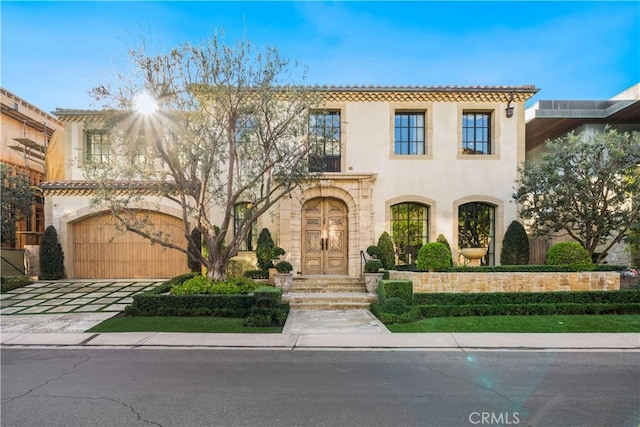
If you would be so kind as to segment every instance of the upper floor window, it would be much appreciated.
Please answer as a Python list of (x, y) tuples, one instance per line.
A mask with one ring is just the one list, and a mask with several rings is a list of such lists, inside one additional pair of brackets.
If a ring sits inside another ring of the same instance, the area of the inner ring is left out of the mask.
[(394, 141), (395, 145), (394, 152), (397, 155), (425, 155), (425, 118), (424, 113), (414, 112), (395, 112), (395, 132)]
[(312, 172), (340, 172), (341, 168), (341, 118), (340, 111), (322, 111), (309, 113), (309, 142), (312, 146), (309, 155), (309, 170)]
[(428, 206), (416, 203), (401, 203), (391, 206), (391, 222), (392, 238), (394, 243), (399, 264), (415, 264), (418, 252), (422, 245), (428, 242), (429, 228), (428, 217), (429, 219), (429, 210)]
[(246, 139), (251, 137), (252, 133), (256, 132), (257, 125), (255, 117), (248, 115), (243, 115), (236, 119), (235, 124), (235, 140), (237, 144)]
[[(248, 203), (239, 203), (234, 206), (234, 235), (238, 233), (242, 224), (245, 219), (250, 206)], [(244, 251), (251, 251), (255, 250), (257, 242), (257, 225), (255, 221), (251, 225), (250, 231), (245, 237), (240, 246), (237, 250)]]
[(109, 160), (111, 147), (110, 138), (110, 134), (104, 131), (88, 131), (86, 134), (86, 161), (93, 163), (107, 163)]
[(487, 155), (492, 154), (491, 137), (491, 113), (485, 112), (464, 112), (462, 119), (462, 150), (463, 154), (476, 155)]

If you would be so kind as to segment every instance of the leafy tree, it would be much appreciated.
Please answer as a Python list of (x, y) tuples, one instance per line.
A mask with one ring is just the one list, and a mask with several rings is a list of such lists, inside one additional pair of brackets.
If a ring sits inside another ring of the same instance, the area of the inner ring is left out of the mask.
[(393, 243), (391, 237), (388, 232), (383, 232), (379, 238), (377, 245), (379, 251), (378, 256), (382, 263), (384, 268), (388, 270), (395, 268), (395, 253)]
[(526, 265), (529, 261), (530, 252), (529, 240), (523, 225), (519, 221), (512, 221), (507, 230), (504, 237), (500, 261), (501, 265)]
[(40, 251), (39, 255), (40, 261), (40, 278), (46, 280), (58, 280), (64, 278), (64, 254), (61, 245), (58, 240), (56, 228), (50, 225), (45, 230), (40, 247)]
[(517, 190), (513, 197), (519, 205), (521, 217), (531, 222), (534, 231), (538, 236), (562, 231), (575, 240), (592, 255), (599, 249), (598, 263), (611, 247), (628, 239), (630, 229), (640, 221), (640, 203), (631, 199), (640, 197), (640, 182), (638, 166), (640, 162), (640, 132), (621, 133), (607, 127), (604, 132), (598, 132), (592, 135), (571, 133), (566, 136), (547, 143), (547, 151), (538, 163), (526, 162), (520, 170), (520, 177), (517, 182)]
[[(246, 40), (228, 46), (218, 34), (198, 45), (186, 44), (163, 54), (149, 54), (144, 47), (129, 52), (135, 71), (124, 76), (115, 88), (100, 85), (91, 92), (104, 106), (104, 130), (110, 135), (111, 147), (108, 162), (85, 164), (85, 177), (99, 185), (92, 200), (94, 204), (107, 205), (122, 228), (146, 238), (155, 243), (187, 253), (188, 248), (171, 243), (167, 235), (158, 232), (154, 224), (133, 209), (136, 204), (149, 203), (150, 195), (171, 200), (181, 208), (183, 223), (181, 233), (191, 246), (197, 246), (189, 232), (194, 228), (201, 230), (204, 249), (198, 256), (210, 279), (225, 279), (228, 262), (238, 251), (255, 221), (283, 197), (318, 175), (309, 173), (308, 154), (318, 143), (304, 140), (308, 126), (307, 113), (321, 105), (321, 90), (288, 81), (299, 72), (297, 67), (281, 57), (275, 48), (258, 49)], [(246, 202), (248, 207), (243, 218), (236, 218), (234, 231), (234, 205)], [(135, 183), (127, 191), (123, 193), (123, 182)]]
[(15, 247), (16, 243), (16, 222), (22, 217), (28, 216), (31, 212), (31, 207), (34, 197), (34, 193), (31, 188), (29, 178), (25, 171), (19, 168), (8, 165), (4, 163), (0, 163), (0, 179), (2, 183), (1, 212), (2, 210), (1, 233), (1, 238), (2, 246), (11, 247)]

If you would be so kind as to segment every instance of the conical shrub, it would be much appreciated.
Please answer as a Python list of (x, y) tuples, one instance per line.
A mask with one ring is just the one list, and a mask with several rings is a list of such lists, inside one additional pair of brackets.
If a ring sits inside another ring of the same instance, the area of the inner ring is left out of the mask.
[(40, 279), (47, 280), (58, 280), (64, 278), (64, 254), (61, 246), (58, 240), (56, 229), (51, 225), (46, 228), (44, 233), (40, 247)]

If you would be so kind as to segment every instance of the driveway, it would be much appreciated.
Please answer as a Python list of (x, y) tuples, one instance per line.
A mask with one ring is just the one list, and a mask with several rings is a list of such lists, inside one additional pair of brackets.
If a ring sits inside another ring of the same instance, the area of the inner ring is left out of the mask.
[(155, 288), (161, 284), (163, 280), (135, 281), (95, 280), (91, 281), (40, 281), (11, 291), (0, 296), (0, 315), (33, 314), (53, 314), (77, 312), (122, 312), (127, 305), (133, 301), (133, 295)]

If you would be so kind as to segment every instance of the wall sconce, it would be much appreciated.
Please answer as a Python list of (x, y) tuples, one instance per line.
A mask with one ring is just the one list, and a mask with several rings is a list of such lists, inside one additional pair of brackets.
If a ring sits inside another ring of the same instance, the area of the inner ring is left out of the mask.
[(507, 118), (511, 118), (513, 115), (514, 111), (514, 107), (511, 106), (511, 103), (514, 102), (515, 95), (514, 92), (511, 92), (511, 95), (506, 108), (505, 110), (506, 116)]

